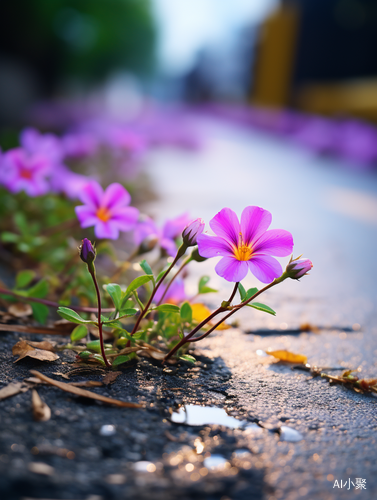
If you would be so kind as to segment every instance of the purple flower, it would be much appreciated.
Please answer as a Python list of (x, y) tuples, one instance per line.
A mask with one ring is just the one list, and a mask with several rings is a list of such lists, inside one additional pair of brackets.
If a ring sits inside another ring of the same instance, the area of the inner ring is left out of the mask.
[(49, 172), (50, 164), (49, 160), (45, 157), (38, 154), (27, 154), (21, 147), (7, 151), (1, 158), (0, 171), (0, 183), (4, 185), (7, 189), (13, 193), (24, 191), (30, 196), (37, 196), (42, 195), (48, 192), (49, 186), (46, 178)]
[(29, 154), (39, 154), (49, 159), (53, 163), (60, 163), (63, 156), (63, 152), (60, 141), (54, 134), (41, 134), (38, 130), (31, 128), (25, 128), (20, 135), (20, 144)]
[[(166, 293), (162, 302), (166, 303), (179, 304), (187, 300), (187, 298), (184, 287), (184, 282), (181, 277), (177, 277), (173, 282)], [(167, 284), (162, 283), (158, 289), (154, 297), (154, 301), (157, 305), (161, 301), (167, 286)]]
[(143, 220), (139, 221), (135, 229), (134, 237), (136, 245), (140, 245), (143, 240), (152, 235), (158, 238), (160, 247), (166, 251), (168, 255), (174, 257), (177, 252), (177, 246), (175, 240), (180, 236), (185, 227), (190, 221), (189, 215), (185, 213), (173, 219), (168, 219), (163, 226), (162, 230), (158, 228), (153, 220), (148, 217)]
[(188, 246), (186, 247), (195, 246), (197, 243), (197, 237), (203, 232), (205, 224), (203, 220), (204, 219), (198, 218), (193, 221), (185, 227), (182, 233), (183, 242)]
[(198, 237), (198, 249), (200, 255), (207, 258), (221, 256), (222, 258), (217, 264), (215, 269), (218, 275), (232, 282), (238, 282), (246, 277), (248, 270), (259, 280), (265, 284), (282, 275), (282, 269), (280, 264), (272, 255), (279, 257), (287, 256), (291, 253), (293, 246), (293, 237), (288, 231), (277, 229), (267, 231), (272, 219), (271, 213), (259, 207), (249, 206), (243, 210), (240, 223), (236, 214), (229, 208), (222, 209), (210, 222), (210, 226), (217, 236), (203, 234)]
[(61, 138), (62, 149), (65, 157), (74, 158), (81, 158), (93, 155), (96, 151), (98, 146), (97, 142), (93, 136), (87, 133), (77, 132), (79, 133), (71, 133), (67, 134)]
[(139, 212), (136, 208), (127, 206), (131, 202), (131, 197), (125, 188), (117, 183), (110, 184), (104, 192), (102, 188), (96, 181), (90, 181), (83, 189), (79, 197), (84, 204), (75, 208), (78, 219), (83, 228), (95, 226), (95, 234), (97, 238), (102, 238), (117, 239), (120, 231), (128, 231), (135, 227), (138, 217)]
[(299, 256), (299, 258), (291, 260), (287, 266), (286, 271), (290, 278), (294, 279), (298, 279), (306, 274), (310, 271), (313, 266), (312, 262), (309, 259), (305, 258), (300, 258)]

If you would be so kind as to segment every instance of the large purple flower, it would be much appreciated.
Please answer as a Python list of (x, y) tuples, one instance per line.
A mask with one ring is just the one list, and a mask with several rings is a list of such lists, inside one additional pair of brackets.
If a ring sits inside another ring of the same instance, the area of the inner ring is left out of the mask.
[(217, 236), (212, 236), (205, 234), (199, 235), (197, 241), (200, 255), (207, 258), (221, 256), (222, 258), (215, 267), (217, 274), (231, 282), (238, 282), (245, 278), (249, 269), (260, 282), (269, 283), (282, 274), (282, 268), (279, 262), (271, 256), (283, 257), (289, 255), (293, 248), (293, 239), (291, 234), (287, 231), (279, 229), (267, 230), (271, 223), (271, 213), (259, 207), (249, 206), (243, 210), (240, 223), (236, 214), (229, 208), (222, 209), (210, 222), (210, 226)]
[(120, 231), (127, 231), (135, 228), (139, 213), (138, 209), (128, 206), (131, 200), (130, 196), (126, 189), (121, 185), (117, 183), (110, 184), (104, 192), (102, 188), (96, 181), (90, 181), (83, 189), (79, 196), (80, 200), (85, 204), (75, 208), (77, 216), (83, 228), (95, 226), (95, 234), (97, 238), (102, 238), (117, 239)]

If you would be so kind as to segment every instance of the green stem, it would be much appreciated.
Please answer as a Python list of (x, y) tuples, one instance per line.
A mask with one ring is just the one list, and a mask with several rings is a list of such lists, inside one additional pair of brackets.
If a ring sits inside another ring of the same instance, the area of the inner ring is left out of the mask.
[(149, 299), (144, 309), (140, 314), (138, 318), (130, 335), (133, 336), (137, 330), (141, 321), (148, 311), (154, 297), (159, 287), (176, 263), (183, 255), (187, 247), (183, 244), (179, 249), (176, 256), (173, 261), (169, 267), (160, 279), (153, 290)]
[[(198, 331), (215, 316), (221, 312), (228, 310), (228, 308), (224, 308), (220, 307), (210, 315), (199, 325), (191, 332), (178, 343), (163, 359), (162, 364), (163, 364), (182, 346), (186, 343), (196, 342), (204, 338), (214, 331), (218, 326), (240, 309), (256, 298), (258, 296), (273, 286), (283, 281), (288, 277), (284, 272), (281, 277), (276, 279), (272, 282), (256, 293), (246, 301), (237, 305), (232, 307), (232, 310), (206, 332), (201, 336), (191, 340), (191, 337)], [(234, 296), (238, 287), (238, 283), (237, 282), (231, 297), (232, 300)], [(227, 302), (232, 302), (230, 300)]]
[(184, 261), (176, 273), (171, 279), (169, 283), (168, 283), (164, 292), (158, 304), (159, 305), (161, 304), (169, 289), (171, 285), (175, 279), (178, 275), (183, 269), (191, 260), (191, 256)]
[(111, 365), (107, 359), (105, 352), (104, 346), (103, 335), (102, 327), (101, 314), (101, 300), (100, 293), (98, 285), (95, 274), (95, 271), (90, 271), (88, 265), (88, 269), (92, 277), (95, 287), (97, 295), (98, 311), (98, 324), (100, 341), (101, 353), (107, 368), (111, 368)]

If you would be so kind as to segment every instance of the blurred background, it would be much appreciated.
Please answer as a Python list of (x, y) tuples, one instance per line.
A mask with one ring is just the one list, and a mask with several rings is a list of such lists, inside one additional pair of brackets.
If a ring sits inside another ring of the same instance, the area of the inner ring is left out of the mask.
[(44, 100), (96, 98), (100, 95), (111, 106), (133, 105), (146, 97), (164, 101), (214, 102), (248, 104), (276, 109), (291, 109), (337, 117), (350, 116), (377, 122), (377, 3), (373, 0), (181, 0), (53, 0), (14, 0), (3, 5), (0, 28), (0, 124), (3, 128), (24, 123), (32, 106)]

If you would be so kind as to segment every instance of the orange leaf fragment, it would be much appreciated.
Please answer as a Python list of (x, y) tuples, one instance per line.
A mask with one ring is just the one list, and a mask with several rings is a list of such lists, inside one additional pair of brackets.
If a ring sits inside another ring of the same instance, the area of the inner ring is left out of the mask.
[(279, 360), (291, 363), (306, 364), (307, 362), (307, 356), (305, 356), (301, 354), (296, 354), (286, 350), (276, 350), (274, 351), (270, 349), (266, 349), (266, 353), (273, 356)]

